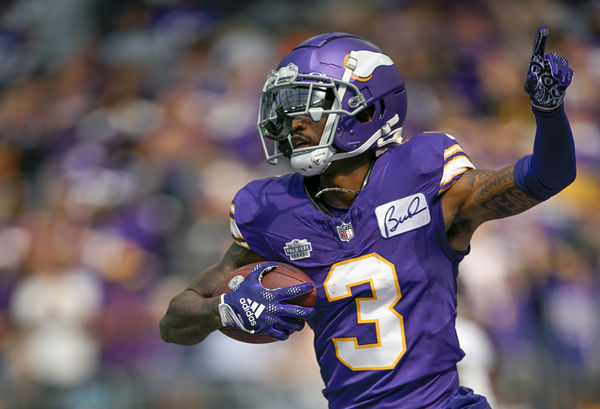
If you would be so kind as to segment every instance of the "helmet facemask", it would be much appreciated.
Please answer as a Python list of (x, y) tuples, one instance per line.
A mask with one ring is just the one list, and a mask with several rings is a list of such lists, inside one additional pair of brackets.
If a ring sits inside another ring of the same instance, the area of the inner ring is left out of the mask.
[[(289, 158), (293, 167), (306, 176), (320, 173), (328, 166), (335, 151), (333, 144), (336, 130), (340, 115), (354, 116), (366, 107), (365, 98), (356, 86), (350, 82), (318, 74), (299, 74), (297, 67), (292, 63), (276, 71), (271, 71), (264, 86), (259, 108), (258, 129), (268, 162), (275, 165), (281, 155)], [(292, 119), (298, 116), (307, 116), (316, 123), (325, 117), (325, 124), (318, 145), (294, 149), (292, 145), (291, 134)], [(344, 100), (351, 111), (342, 108)]]

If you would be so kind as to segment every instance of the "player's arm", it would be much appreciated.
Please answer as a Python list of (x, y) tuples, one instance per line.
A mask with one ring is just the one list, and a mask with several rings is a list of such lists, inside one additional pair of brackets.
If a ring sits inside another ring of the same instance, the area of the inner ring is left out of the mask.
[[(264, 260), (260, 255), (237, 244), (233, 243), (221, 261), (201, 274), (188, 288), (172, 300), (165, 315), (160, 323), (161, 336), (164, 341), (187, 345), (198, 343), (214, 330), (225, 327), (235, 328), (251, 333), (261, 333), (278, 340), (286, 340), (291, 332), (299, 331), (305, 326), (305, 321), (313, 316), (315, 309), (286, 303), (286, 300), (311, 292), (315, 286), (311, 281), (291, 286), (274, 289), (266, 289), (261, 282), (262, 276), (276, 267), (275, 262), (267, 262), (256, 265), (240, 284), (229, 293), (213, 297), (214, 292), (218, 285), (224, 281), (229, 274), (242, 266)], [(264, 306), (260, 314), (249, 314), (244, 308), (247, 303), (250, 299)]]
[(163, 341), (186, 345), (196, 344), (200, 342), (213, 331), (222, 327), (218, 306), (220, 302), (220, 297), (212, 297), (213, 292), (229, 273), (244, 265), (263, 260), (260, 255), (233, 242), (220, 262), (204, 271), (192, 282), (188, 288), (173, 298), (170, 303), (166, 313), (160, 322), (160, 333)]
[(525, 90), (530, 96), (537, 127), (532, 154), (519, 159), (514, 165), (498, 171), (484, 170), (469, 170), (443, 196), (442, 203), (448, 238), (454, 248), (462, 250), (466, 249), (473, 233), (477, 227), (485, 221), (514, 215), (526, 210), (547, 199), (562, 190), (574, 180), (576, 172), (573, 136), (562, 103), (565, 91), (571, 81), (573, 73), (569, 67), (567, 60), (553, 53), (543, 54), (548, 30), (543, 27), (538, 31), (534, 44), (533, 52), (525, 85)]
[(506, 217), (520, 213), (534, 206), (540, 202), (527, 196), (514, 182), (513, 174), (513, 166), (498, 171), (490, 170), (469, 170), (442, 196), (442, 205), (448, 240), (453, 248), (460, 250), (466, 250), (476, 228), (486, 221)]

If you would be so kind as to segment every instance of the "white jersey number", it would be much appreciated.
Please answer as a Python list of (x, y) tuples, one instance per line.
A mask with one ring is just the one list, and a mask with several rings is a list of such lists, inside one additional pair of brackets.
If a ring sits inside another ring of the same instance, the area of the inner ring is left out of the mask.
[(393, 264), (374, 253), (336, 263), (332, 266), (324, 283), (324, 287), (327, 298), (331, 302), (352, 296), (351, 287), (369, 282), (373, 294), (372, 298), (356, 298), (357, 318), (358, 323), (375, 323), (377, 342), (372, 344), (359, 345), (356, 337), (347, 336), (333, 339), (338, 359), (345, 365), (353, 370), (379, 370), (392, 369), (398, 362), (406, 351), (403, 317), (393, 309), (396, 304), (401, 298), (401, 292)]

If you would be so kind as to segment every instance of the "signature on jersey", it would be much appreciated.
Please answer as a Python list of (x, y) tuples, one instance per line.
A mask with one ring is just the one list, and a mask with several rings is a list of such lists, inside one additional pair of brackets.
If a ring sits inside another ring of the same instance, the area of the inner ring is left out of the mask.
[(427, 206), (421, 207), (419, 195), (412, 199), (407, 208), (405, 214), (397, 216), (395, 214), (396, 210), (395, 206), (391, 206), (386, 213), (385, 217), (386, 223), (386, 233), (395, 232), (399, 225), (403, 223), (407, 220), (426, 210), (427, 210)]
[(384, 238), (389, 238), (404, 232), (412, 230), (427, 224), (431, 221), (429, 211), (425, 197), (421, 192), (377, 207), (376, 213), (381, 234)]

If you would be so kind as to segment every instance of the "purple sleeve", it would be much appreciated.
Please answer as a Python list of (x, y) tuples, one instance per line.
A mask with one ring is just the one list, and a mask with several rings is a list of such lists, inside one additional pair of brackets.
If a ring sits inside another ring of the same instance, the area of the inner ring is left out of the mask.
[(273, 198), (285, 191), (285, 178), (267, 178), (251, 182), (237, 192), (230, 206), (230, 230), (233, 240), (238, 244), (270, 260), (277, 256), (268, 241), (269, 227), (273, 222), (276, 211), (272, 202)]
[(566, 187), (576, 178), (576, 162), (573, 135), (562, 104), (558, 109), (550, 112), (543, 112), (534, 110), (537, 128), (534, 143), (533, 154), (523, 157), (516, 162), (513, 172), (516, 185), (529, 196), (540, 201), (546, 200)]

